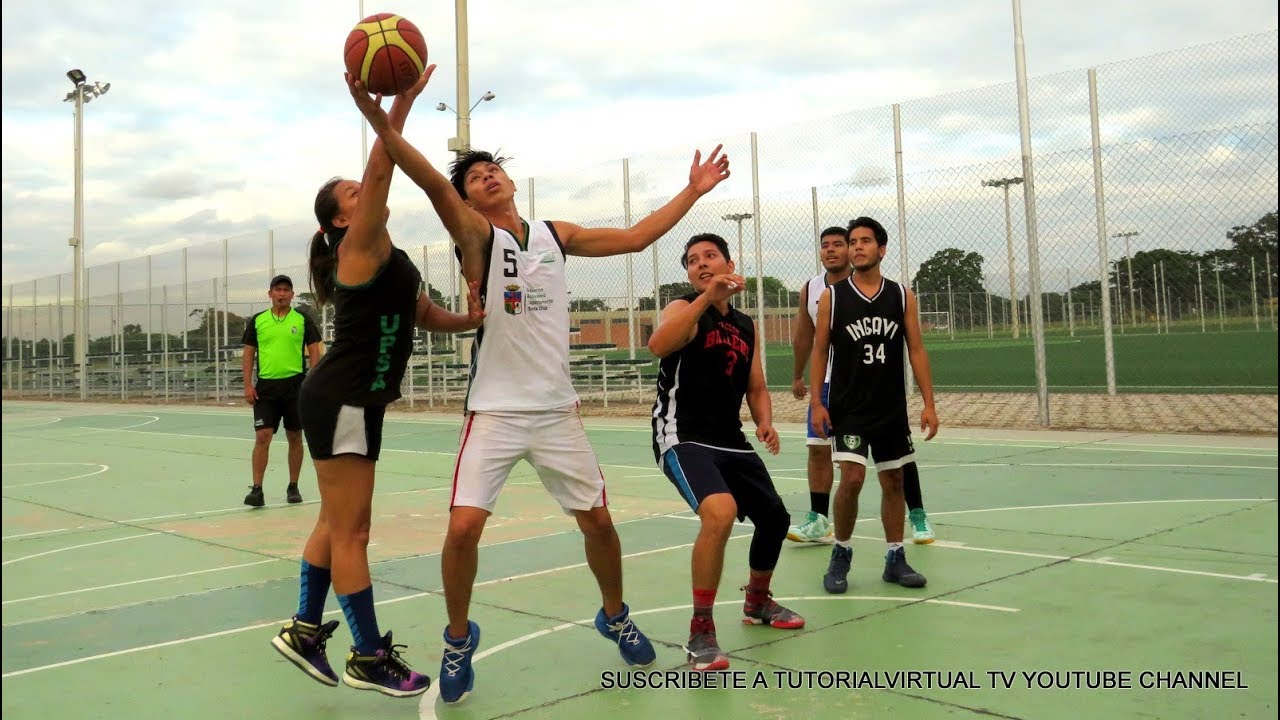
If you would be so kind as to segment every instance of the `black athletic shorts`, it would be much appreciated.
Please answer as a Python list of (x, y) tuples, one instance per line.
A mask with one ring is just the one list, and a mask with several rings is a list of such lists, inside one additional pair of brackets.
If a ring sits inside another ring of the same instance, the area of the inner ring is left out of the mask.
[(662, 455), (660, 465), (664, 473), (695, 512), (705, 497), (718, 493), (730, 493), (737, 504), (739, 521), (776, 506), (783, 504), (764, 464), (754, 450), (730, 450), (687, 442), (674, 445)]
[(278, 431), (282, 420), (286, 431), (296, 431), (302, 428), (299, 410), (299, 392), (305, 375), (300, 374), (289, 378), (279, 379), (258, 378), (255, 388), (258, 397), (253, 406), (255, 432), (270, 427), (274, 433)]
[(300, 396), (300, 406), (303, 422), (303, 429), (311, 457), (315, 460), (327, 460), (339, 455), (352, 454), (363, 456), (375, 462), (379, 457), (385, 411), (385, 405), (358, 407), (346, 405), (320, 398), (304, 390)]
[(894, 470), (914, 461), (914, 447), (909, 429), (865, 431), (854, 425), (834, 421), (835, 429), (832, 434), (833, 446), (832, 460), (838, 462), (854, 462), (865, 466), (869, 465), (869, 459), (873, 459), (877, 471)]

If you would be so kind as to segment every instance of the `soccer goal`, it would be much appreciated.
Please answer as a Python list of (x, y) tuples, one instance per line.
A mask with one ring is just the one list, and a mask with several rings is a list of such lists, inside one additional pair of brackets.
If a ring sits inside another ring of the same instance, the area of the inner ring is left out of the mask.
[(933, 332), (942, 333), (947, 333), (951, 332), (950, 315), (949, 311), (922, 311), (919, 313), (922, 332), (927, 333)]

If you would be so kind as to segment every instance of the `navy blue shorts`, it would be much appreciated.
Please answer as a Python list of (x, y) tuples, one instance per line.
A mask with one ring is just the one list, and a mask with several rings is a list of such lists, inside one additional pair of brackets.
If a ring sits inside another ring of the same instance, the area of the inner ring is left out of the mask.
[[(812, 406), (809, 405), (806, 417), (806, 428), (807, 432), (806, 441), (807, 446), (831, 446), (831, 429), (829, 425), (826, 428), (828, 437), (824, 438), (818, 437), (814, 432), (812, 425)], [(829, 397), (830, 383), (827, 382), (823, 384), (821, 402), (823, 407), (829, 409)]]
[(662, 454), (660, 465), (664, 473), (695, 512), (705, 497), (718, 493), (732, 494), (738, 509), (738, 517), (740, 521), (782, 503), (763, 461), (753, 450), (730, 450), (693, 443), (679, 443)]

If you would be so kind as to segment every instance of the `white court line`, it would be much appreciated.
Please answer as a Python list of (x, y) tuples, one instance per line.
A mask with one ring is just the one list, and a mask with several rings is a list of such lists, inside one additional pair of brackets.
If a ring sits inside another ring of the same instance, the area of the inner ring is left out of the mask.
[[(944, 605), (1009, 613), (1018, 613), (1020, 609), (1000, 606), (931, 599), (916, 599), (908, 597), (873, 596), (857, 596), (851, 595), (827, 596), (801, 596), (774, 598), (779, 602), (816, 601), (830, 602), (875, 601), (909, 604), (919, 603)], [(512, 639), (476, 653), (471, 660), (475, 663), (518, 645), (571, 628), (593, 627), (595, 621), (594, 617), (574, 622), (566, 622)], [(437, 684), (433, 684), (419, 701), (419, 720), (435, 720), (439, 690)], [(632, 617), (682, 610), (689, 610), (691, 606), (687, 604), (669, 606), (629, 612)], [(714, 605), (737, 605), (741, 603), (740, 599), (718, 601)]]
[[(1128, 501), (1117, 501), (1082, 503), (1072, 503), (977, 509), (934, 512), (929, 512), (930, 517), (937, 516), (1009, 511), (1089, 507), (1121, 506), (1128, 505), (1166, 504), (1195, 503), (1234, 502), (1275, 502), (1276, 498), (1256, 498), (1213, 498), (1191, 499), (1171, 499)], [(879, 522), (879, 518), (861, 518), (857, 522), (867, 522), (874, 521)]]
[[(1114, 452), (1136, 452), (1263, 457), (1277, 457), (1276, 452), (1261, 448), (1235, 448), (1228, 446), (1207, 446), (1178, 444), (1175, 449), (1167, 445), (1152, 443), (1116, 443), (1103, 439), (1083, 444), (1079, 441), (1064, 440), (1058, 443), (1042, 440), (1018, 439), (985, 440), (968, 438), (930, 440), (938, 445), (949, 445), (1027, 449), (1055, 449), (1071, 451)], [(206, 439), (239, 440), (253, 442), (252, 438), (130, 430), (135, 425), (122, 428), (92, 428), (101, 431), (134, 432), (143, 434)], [(649, 434), (651, 430), (643, 426), (592, 426), (589, 430), (601, 430)], [(457, 420), (410, 420), (397, 418), (387, 421), (411, 424), (456, 425)], [(393, 452), (432, 455), (456, 455), (456, 451), (426, 451), (383, 448), (383, 452)], [(804, 437), (807, 433), (794, 431), (782, 431), (778, 434), (783, 437)], [(172, 412), (177, 415), (231, 415), (228, 413)], [(639, 469), (650, 469), (645, 467), (602, 464), (606, 466)], [(149, 415), (134, 415), (119, 413), (125, 416), (159, 418)], [(1201, 450), (1224, 450), (1229, 452), (1212, 453)], [(104, 414), (100, 416), (113, 416), (116, 414)]]
[(106, 417), (141, 417), (150, 419), (144, 422), (124, 426), (117, 428), (106, 428), (94, 426), (77, 426), (76, 429), (85, 430), (92, 432), (113, 431), (122, 431), (155, 423), (160, 420), (160, 416), (123, 413), (116, 413)]
[(997, 466), (1006, 465), (1016, 467), (1092, 467), (1115, 468), (1176, 468), (1188, 470), (1205, 469), (1236, 469), (1277, 471), (1278, 467), (1270, 466), (1224, 465), (1172, 464), (1138, 463), (1001, 463), (988, 463), (980, 462), (973, 464), (979, 466)]
[[(131, 648), (5, 673), (0, 677), (4, 679), (114, 657), (189, 643), (279, 625), (286, 620), (282, 619), (272, 622), (262, 623), (191, 637)], [(965, 511), (955, 511), (931, 513), (937, 515), (1004, 510), (1038, 509), (1054, 507), (1074, 507), (1125, 504), (1147, 504), (1165, 502), (1234, 502), (1263, 500), (1275, 501), (1269, 498), (1251, 498), (1247, 499), (1223, 499), (1156, 501), (1129, 501), (1113, 503), (1089, 503), (1005, 508)], [(397, 603), (439, 593), (439, 591), (427, 591), (376, 602), (377, 606)], [(647, 517), (625, 522), (633, 522), (646, 519), (667, 517), (691, 520), (698, 519), (674, 514)], [(524, 538), (495, 544), (494, 545), (523, 542)], [(649, 554), (664, 551), (667, 547), (643, 552)], [(324, 615), (335, 615), (341, 611), (334, 609)], [(504, 578), (484, 582), (491, 584), (505, 580)], [(567, 531), (540, 536), (545, 537), (563, 534)], [(671, 547), (674, 548), (688, 547), (688, 543)], [(568, 567), (581, 567), (583, 564), (576, 564)], [(746, 537), (746, 534), (730, 537)], [(624, 559), (632, 555), (623, 555)], [(863, 518), (868, 521), (874, 518)], [(546, 574), (546, 570), (538, 574)]]
[[(18, 463), (17, 465), (70, 465), (93, 466), (99, 469), (91, 472), (64, 478), (42, 481), (4, 485), (2, 489), (8, 489), (43, 485), (68, 481), (92, 476), (106, 472), (111, 468), (108, 465), (95, 463)], [(5, 467), (10, 467), (6, 463)]]
[[(237, 437), (213, 435), (192, 434), (134, 430), (123, 428), (93, 428), (107, 432), (120, 432), (169, 437), (178, 437), (202, 440), (217, 440), (255, 442), (255, 437)], [(455, 456), (457, 451), (427, 451), (387, 448), (382, 448), (381, 453), (390, 453), (388, 452), (428, 455), (438, 455)]]
[(109, 589), (151, 582), (173, 579), (240, 568), (253, 566), (278, 561), (278, 559), (270, 559), (219, 567), (168, 575), (79, 589), (14, 599), (3, 601), (0, 605), (5, 606), (18, 603)]
[[(1064, 444), (1046, 444), (1053, 441), (1025, 438), (1016, 438), (995, 440), (961, 436), (953, 437), (948, 435), (944, 438), (935, 438), (931, 443), (944, 445), (965, 443), (983, 446), (1008, 447), (1014, 444), (1023, 444), (1027, 447), (1059, 448), (1064, 449), (1084, 449), (1079, 440), (1063, 439)], [(205, 409), (165, 407), (156, 409), (163, 414), (183, 416), (203, 416), (237, 418), (242, 416), (242, 409), (209, 408)], [(1132, 436), (1133, 432), (1105, 431), (1089, 431), (1095, 434), (1111, 435), (1115, 438), (1102, 438), (1088, 442), (1124, 446), (1128, 448), (1164, 448), (1175, 447), (1170, 443), (1117, 442), (1122, 438)], [(412, 418), (395, 416), (387, 418), (387, 423), (460, 426), (460, 421), (452, 417), (444, 418)], [(602, 419), (592, 417), (589, 430), (638, 432), (649, 434), (653, 432), (647, 423), (616, 425), (598, 424), (594, 421)], [(1177, 443), (1178, 452), (1194, 449), (1267, 452), (1265, 448), (1247, 448), (1236, 446), (1202, 445), (1190, 445)], [(73, 417), (108, 417), (116, 415), (131, 416), (129, 413), (100, 412), (79, 414)], [(806, 431), (780, 430), (779, 435), (790, 437), (805, 437)], [(48, 411), (65, 412), (73, 408), (67, 404), (55, 403)], [(1077, 433), (1070, 430), (1051, 430), (1050, 432), (1066, 435)], [(1091, 448), (1092, 449), (1120, 449), (1115, 447)], [(1156, 433), (1163, 436), (1176, 434)], [(1272, 456), (1276, 455), (1276, 451), (1269, 451)], [(213, 436), (191, 436), (196, 437), (217, 437)]]
[(101, 523), (97, 524), (84, 525), (66, 528), (62, 528), (3, 536), (0, 540), (8, 541), (9, 540), (27, 538), (45, 535), (49, 535), (86, 529), (98, 529), (111, 527), (112, 523)]
[(55, 417), (42, 422), (40, 422), (28, 425), (19, 424), (15, 426), (9, 424), (15, 419), (7, 419), (5, 422), (5, 426), (18, 430), (23, 430), (51, 425), (61, 421), (63, 418), (59, 417)]
[[(282, 624), (286, 619), (272, 621), (196, 636), (104, 653), (21, 670), (13, 671), (0, 675), (4, 679), (129, 654), (194, 642)], [(546, 574), (563, 570), (583, 567), (587, 563), (580, 563), (511, 577), (495, 579), (476, 584), (476, 586), (495, 584), (515, 578)], [(375, 602), (375, 606), (383, 606), (421, 598), (432, 595), (442, 595), (442, 590), (432, 590)], [(627, 555), (623, 555), (623, 559), (675, 549), (690, 547), (691, 543), (665, 547)], [(325, 616), (336, 615), (342, 612), (339, 608), (324, 612)], [(497, 545), (524, 541), (524, 538), (492, 544)], [(558, 535), (564, 533), (553, 533), (550, 535)]]
[(159, 532), (152, 532), (144, 534), (124, 537), (71, 546), (20, 557), (4, 561), (0, 565), (7, 566), (11, 564), (27, 560), (76, 549), (99, 545), (147, 537), (163, 534)]
[[(974, 551), (1034, 558), (1087, 563), (1091, 564), (1202, 576), (1226, 579), (1241, 580), (1276, 584), (1280, 581), (1266, 578), (1264, 573), (1260, 578), (1258, 573), (1246, 576), (1150, 565), (1117, 562), (1107, 558), (1081, 558), (1050, 554), (970, 546), (963, 543), (951, 543), (944, 541), (935, 541), (934, 545), (942, 548)], [(883, 541), (883, 537), (863, 536), (853, 535), (858, 539)]]

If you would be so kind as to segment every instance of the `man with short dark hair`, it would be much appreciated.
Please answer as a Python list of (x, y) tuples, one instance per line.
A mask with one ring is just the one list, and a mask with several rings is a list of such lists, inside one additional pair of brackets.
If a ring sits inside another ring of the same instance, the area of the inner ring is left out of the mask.
[[(851, 539), (867, 465), (874, 459), (881, 489), (881, 518), (887, 546), (882, 580), (915, 589), (926, 586), (926, 578), (907, 563), (902, 541), (904, 520), (903, 467), (915, 460), (902, 373), (904, 358), (909, 361), (924, 403), (919, 422), (927, 441), (935, 435), (938, 427), (928, 358), (922, 341), (915, 295), (910, 290), (882, 276), (879, 266), (887, 250), (887, 234), (880, 222), (861, 216), (849, 224), (849, 244), (853, 275), (824, 289), (819, 300), (811, 360), (810, 390), (811, 430), (820, 437), (833, 437), (833, 459), (840, 464), (840, 481), (834, 499), (834, 544), (823, 587), (831, 594), (847, 592), (847, 577), (852, 559)], [(828, 409), (821, 401), (828, 361), (831, 365)]]
[(303, 457), (302, 427), (298, 406), (298, 392), (305, 376), (304, 349), (311, 368), (320, 360), (322, 344), (319, 327), (311, 317), (291, 307), (294, 292), (291, 277), (277, 274), (270, 282), (268, 294), (272, 307), (253, 315), (247, 323), (242, 340), (244, 347), (242, 366), (245, 399), (254, 409), (255, 444), (252, 453), (253, 484), (244, 500), (245, 505), (261, 508), (264, 504), (262, 485), (272, 440), (282, 420), (289, 446), (288, 456), (289, 480), (285, 496), (290, 504), (303, 501), (297, 486)]
[(729, 302), (747, 286), (742, 275), (736, 274), (725, 239), (709, 233), (692, 236), (681, 262), (695, 291), (667, 304), (647, 346), (660, 360), (652, 422), (655, 460), (701, 521), (692, 552), (692, 585), (693, 613), (686, 653), (694, 671), (717, 671), (729, 668), (729, 658), (718, 646), (713, 611), (724, 564), (725, 548), (736, 519), (750, 519), (755, 529), (750, 543), (743, 623), (790, 630), (803, 628), (805, 619), (772, 599), (770, 585), (791, 518), (763, 462), (746, 439), (739, 416), (744, 398), (756, 427), (756, 437), (773, 455), (779, 452), (779, 437), (772, 423), (772, 405), (761, 362), (756, 325), (749, 317)]

